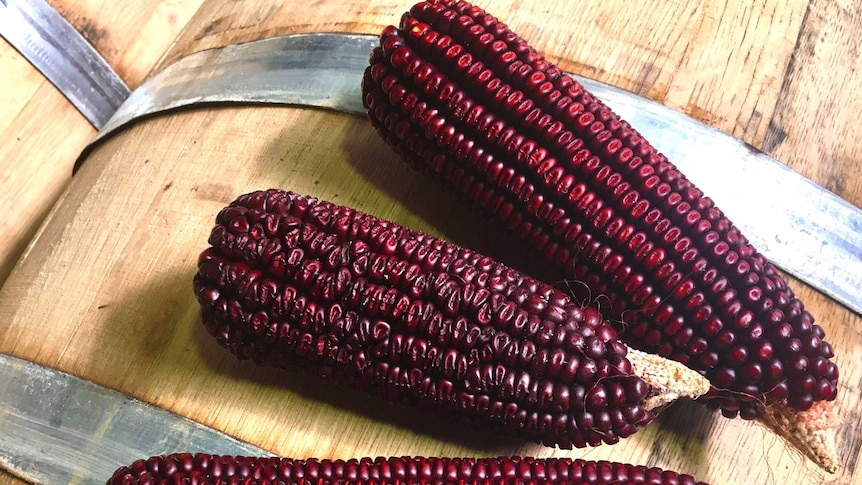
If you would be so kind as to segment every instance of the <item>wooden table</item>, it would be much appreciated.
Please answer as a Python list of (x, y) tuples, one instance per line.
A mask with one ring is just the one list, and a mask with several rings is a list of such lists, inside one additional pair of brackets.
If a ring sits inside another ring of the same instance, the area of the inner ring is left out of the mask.
[[(853, 483), (860, 478), (856, 466), (860, 453), (862, 319), (791, 277), (796, 292), (826, 330), (841, 370), (838, 411), (841, 469), (835, 476), (824, 475), (755, 423), (720, 418), (691, 402), (673, 406), (656, 422), (616, 446), (573, 451), (553, 450), (512, 440), (494, 439), (352, 394), (345, 394), (305, 377), (238, 362), (211, 342), (199, 324), (189, 283), (215, 213), (239, 193), (274, 185), (330, 199), (427, 231), (518, 265), (527, 264), (516, 248), (497, 244), (502, 235), (479, 217), (465, 210), (396, 159), (363, 119), (342, 114), (287, 107), (228, 107), (191, 110), (146, 120), (112, 138), (95, 150), (65, 189), (38, 232), (25, 231), (31, 243), (19, 258), (22, 242), (1, 251), (17, 264), (0, 291), (0, 351), (64, 370), (149, 401), (286, 456), (347, 457), (369, 455), (500, 455), (569, 456), (632, 462), (680, 470), (714, 484)], [(852, 2), (758, 0), (525, 2), (488, 0), (482, 4), (565, 69), (653, 98), (758, 147), (855, 205), (862, 206), (862, 129), (855, 118), (862, 109), (862, 59), (856, 39), (862, 37), (862, 7)], [(182, 13), (166, 15), (184, 26), (160, 65), (197, 50), (281, 34), (325, 31), (374, 33), (397, 20), (410, 3), (387, 0), (323, 0), (310, 7), (287, 2), (204, 2), (187, 23)], [(22, 223), (34, 228), (53, 198), (31, 212), (27, 198), (39, 181), (67, 177), (69, 165), (91, 133), (80, 129), (61, 154), (37, 140), (61, 140), (64, 126), (81, 121), (66, 113), (53, 127), (24, 120), (41, 114), (43, 100), (57, 95), (35, 74), (15, 86), (29, 92), (28, 102), (1, 111), (7, 148), (16, 166), (46, 166), (59, 156), (58, 173), (39, 169), (23, 195), (3, 168), (3, 197), (28, 213)], [(109, 34), (93, 41), (109, 60), (122, 65), (114, 45), (131, 56), (140, 42), (111, 44)], [(191, 13), (201, 1), (165, 2), (163, 7)], [(26, 152), (7, 137), (18, 136), (32, 144)], [(0, 60), (24, 66), (8, 48)], [(0, 484), (22, 483), (9, 475), (0, 475)], [(144, 77), (139, 72), (126, 78), (134, 86)], [(94, 31), (111, 33), (110, 21)]]

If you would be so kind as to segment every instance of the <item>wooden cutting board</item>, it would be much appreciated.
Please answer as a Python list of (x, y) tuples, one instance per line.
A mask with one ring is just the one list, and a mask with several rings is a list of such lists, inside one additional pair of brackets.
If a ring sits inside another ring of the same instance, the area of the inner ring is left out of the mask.
[[(674, 406), (654, 423), (618, 445), (575, 451), (556, 450), (472, 432), (361, 396), (324, 386), (312, 378), (238, 362), (211, 341), (200, 325), (190, 282), (216, 212), (241, 193), (276, 186), (346, 204), (476, 249), (526, 269), (530, 264), (496, 227), (471, 212), (397, 159), (361, 117), (293, 107), (224, 107), (181, 111), (140, 122), (97, 147), (75, 176), (0, 291), (0, 350), (116, 388), (286, 456), (342, 458), (371, 455), (500, 455), (567, 456), (630, 462), (679, 470), (714, 484), (854, 483), (862, 436), (859, 429), (862, 319), (800, 283), (791, 282), (834, 344), (842, 373), (839, 396), (841, 470), (834, 476), (824, 475), (757, 424), (721, 418), (690, 402)], [(862, 31), (862, 10), (815, 0), (804, 6), (769, 0), (676, 2), (526, 2), (489, 0), (481, 3), (563, 68), (649, 96), (757, 146), (860, 207), (862, 190), (859, 185), (862, 133), (853, 116), (862, 106), (855, 94), (862, 85), (855, 40)], [(325, 31), (375, 33), (397, 20), (411, 2), (322, 0), (311, 5), (261, 0), (229, 3), (206, 1), (184, 28), (161, 65), (201, 49), (289, 33)]]

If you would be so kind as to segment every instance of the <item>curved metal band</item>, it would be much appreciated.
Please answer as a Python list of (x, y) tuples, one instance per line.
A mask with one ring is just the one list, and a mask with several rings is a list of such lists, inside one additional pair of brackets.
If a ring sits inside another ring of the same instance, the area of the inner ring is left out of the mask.
[(34, 483), (73, 483), (99, 483), (103, 483), (120, 466), (127, 465), (136, 460), (173, 451), (182, 451), (251, 456), (269, 456), (270, 452), (158, 407), (74, 376), (5, 354), (0, 354), (0, 466)]
[[(771, 261), (860, 314), (862, 307), (862, 211), (747, 144), (663, 105), (611, 86), (574, 75), (590, 91), (604, 101), (672, 160), (687, 177), (712, 198), (761, 252)], [(134, 91), (99, 133), (93, 144), (142, 117), (177, 108), (208, 103), (271, 103), (323, 108), (364, 116), (360, 87), (361, 79), (370, 51), (378, 41), (376, 36), (337, 34), (300, 34), (267, 39), (190, 54), (152, 77)]]
[(182, 107), (210, 103), (255, 103), (284, 104), (323, 108), (355, 114), (363, 114), (360, 86), (361, 77), (370, 52), (376, 42), (376, 37), (365, 35), (333, 34), (300, 34), (272, 38), (198, 52), (184, 57), (148, 79), (130, 95), (98, 133), (91, 145), (108, 136), (125, 125), (145, 116)]
[(100, 129), (107, 121), (129, 94), (129, 89), (107, 62), (57, 11), (43, 0), (0, 0), (0, 34), (13, 46), (57, 88), (96, 129)]

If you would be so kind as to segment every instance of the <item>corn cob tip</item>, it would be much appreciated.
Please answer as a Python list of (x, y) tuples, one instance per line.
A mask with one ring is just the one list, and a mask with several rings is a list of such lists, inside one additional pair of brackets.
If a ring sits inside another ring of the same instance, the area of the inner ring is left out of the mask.
[(838, 459), (836, 443), (836, 430), (833, 410), (835, 401), (818, 401), (809, 409), (805, 411), (798, 411), (786, 404), (761, 406), (760, 413), (758, 420), (803, 453), (820, 467), (829, 473), (835, 473), (838, 468)]
[(627, 356), (632, 366), (633, 372), (651, 387), (653, 391), (644, 399), (644, 407), (651, 411), (662, 407), (680, 398), (686, 398), (695, 399), (706, 394), (710, 389), (710, 382), (699, 373), (677, 362), (659, 356), (628, 348)]

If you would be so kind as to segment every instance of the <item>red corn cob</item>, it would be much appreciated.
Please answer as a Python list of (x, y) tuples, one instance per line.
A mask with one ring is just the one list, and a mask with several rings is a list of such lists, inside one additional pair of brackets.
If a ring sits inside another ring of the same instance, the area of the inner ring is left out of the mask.
[(201, 485), (231, 484), (262, 485), (293, 483), (386, 484), (437, 484), (448, 483), (471, 484), (601, 484), (706, 485), (690, 476), (660, 469), (603, 461), (589, 461), (560, 458), (543, 459), (512, 457), (478, 459), (468, 458), (430, 458), (416, 457), (366, 458), (345, 460), (314, 459), (300, 460), (272, 457), (241, 457), (185, 453), (153, 457), (119, 468), (108, 481), (106, 485), (164, 485), (186, 483)]
[[(661, 359), (662, 363), (646, 362), (638, 351), (629, 351), (595, 309), (581, 307), (561, 292), (469, 250), (347, 208), (284, 191), (274, 190), (243, 195), (219, 213), (209, 241), (212, 246), (201, 254), (194, 287), (207, 331), (238, 357), (276, 366), (300, 368), (396, 403), (421, 406), (441, 416), (537, 442), (567, 448), (615, 442), (653, 420), (651, 409), (681, 395), (697, 397), (710, 389), (706, 380), (678, 363)], [(663, 383), (653, 378), (656, 374), (667, 377)], [(647, 373), (648, 383), (637, 375)]]
[(702, 373), (713, 384), (710, 405), (720, 407), (726, 417), (760, 418), (772, 426), (791, 426), (782, 434), (798, 436), (800, 427), (819, 434), (827, 425), (837, 390), (838, 370), (823, 332), (777, 272), (710, 200), (623, 120), (494, 17), (464, 1), (434, 0), (417, 4), (402, 17), (400, 28), (388, 27), (382, 32), (380, 46), (373, 50), (363, 81), (363, 97), (370, 119), (385, 140), (412, 165), (433, 174), (454, 190), (461, 191), (526, 241), (547, 261), (567, 272), (560, 277), (582, 280), (594, 295), (606, 296), (611, 303), (607, 317), (617, 323), (621, 340), (633, 347), (677, 360)]

